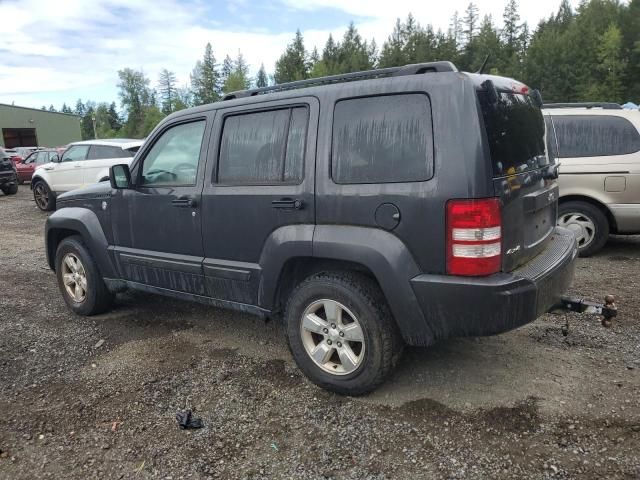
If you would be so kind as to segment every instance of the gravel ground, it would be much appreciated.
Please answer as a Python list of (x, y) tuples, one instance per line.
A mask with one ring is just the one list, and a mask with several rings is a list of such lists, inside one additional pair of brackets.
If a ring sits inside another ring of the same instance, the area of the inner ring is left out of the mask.
[[(606, 292), (617, 296), (620, 316), (611, 329), (601, 327), (596, 317), (570, 316), (571, 329), (565, 338), (560, 331), (566, 315), (547, 315), (523, 328), (495, 337), (449, 340), (429, 349), (408, 349), (391, 380), (366, 398), (343, 398), (315, 387), (298, 372), (288, 352), (280, 325), (233, 312), (137, 293), (120, 294), (113, 312), (92, 318), (75, 317), (64, 305), (52, 273), (47, 269), (43, 247), (43, 227), (46, 215), (35, 208), (27, 185), (15, 197), (0, 196), (0, 250), (3, 269), (0, 279), (0, 479), (63, 478), (203, 478), (399, 479), (414, 478), (640, 478), (640, 318), (638, 294), (640, 281), (640, 237), (615, 237), (597, 257), (579, 260), (573, 291), (600, 301)], [(206, 423), (202, 430), (180, 431), (174, 413), (188, 407)]]

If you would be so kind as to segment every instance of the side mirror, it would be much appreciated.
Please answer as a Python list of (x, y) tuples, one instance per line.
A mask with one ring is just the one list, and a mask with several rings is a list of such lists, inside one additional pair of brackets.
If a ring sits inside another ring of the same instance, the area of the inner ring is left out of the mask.
[(128, 164), (118, 164), (110, 167), (109, 174), (109, 178), (112, 189), (126, 189), (130, 188), (131, 184), (131, 176)]

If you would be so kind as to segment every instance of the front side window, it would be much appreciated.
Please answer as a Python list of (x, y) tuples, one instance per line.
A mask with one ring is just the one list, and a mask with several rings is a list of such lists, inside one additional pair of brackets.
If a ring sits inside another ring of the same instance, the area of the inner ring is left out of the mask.
[(89, 145), (74, 145), (65, 151), (62, 157), (62, 162), (79, 161), (85, 160), (89, 149)]
[(553, 120), (558, 143), (559, 156), (563, 158), (589, 157), (632, 154), (640, 150), (640, 135), (637, 130), (629, 121), (624, 118), (608, 115), (554, 115)]
[(221, 138), (218, 173), (218, 182), (230, 184), (261, 184), (298, 183), (302, 180), (304, 167), (304, 152), (306, 141), (308, 118), (308, 110), (305, 106), (229, 116), (225, 119)]
[(202, 120), (189, 123), (177, 125), (166, 130), (155, 143), (145, 158), (142, 166), (141, 181), (142, 185), (151, 186), (184, 186), (195, 185), (200, 153), (206, 122)]
[(332, 150), (332, 177), (335, 182), (341, 184), (364, 183), (385, 183), (423, 181), (431, 178), (433, 170), (433, 143), (431, 111), (429, 99), (425, 94), (403, 94), (358, 98), (339, 101), (335, 106), (334, 115)]

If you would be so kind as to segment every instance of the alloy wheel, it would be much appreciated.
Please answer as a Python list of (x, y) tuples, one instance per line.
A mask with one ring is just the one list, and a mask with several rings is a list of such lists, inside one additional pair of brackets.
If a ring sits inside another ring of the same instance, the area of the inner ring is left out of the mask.
[(46, 209), (49, 201), (49, 196), (46, 187), (42, 183), (38, 183), (34, 188), (34, 194), (35, 200), (38, 205), (42, 209)]
[(336, 301), (328, 299), (323, 299), (314, 302), (307, 307), (301, 319), (300, 330), (303, 345), (306, 352), (316, 365), (324, 371), (334, 375), (346, 375), (355, 371), (363, 362), (365, 351), (365, 341), (362, 326), (354, 314), (342, 304)]
[(87, 292), (87, 282), (85, 269), (81, 261), (78, 256), (72, 253), (67, 253), (62, 260), (62, 277), (66, 292), (73, 301), (79, 303), (83, 302), (85, 300)]

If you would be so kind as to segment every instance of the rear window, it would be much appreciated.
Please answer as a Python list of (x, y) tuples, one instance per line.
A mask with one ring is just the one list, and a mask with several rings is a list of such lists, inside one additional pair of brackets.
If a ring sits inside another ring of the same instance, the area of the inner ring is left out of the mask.
[(385, 183), (423, 181), (431, 178), (433, 170), (433, 144), (431, 112), (429, 98), (423, 94), (402, 94), (359, 98), (340, 101), (335, 105), (332, 147), (332, 177), (335, 182), (341, 184), (366, 183)]
[(545, 140), (545, 125), (541, 111), (533, 103), (528, 95), (505, 92), (499, 93), (497, 105), (491, 105), (488, 100), (486, 91), (479, 91), (478, 94), (489, 144), (494, 177), (500, 177), (525, 172), (547, 165), (550, 161), (546, 151)]
[(134, 156), (134, 152), (131, 152), (118, 147), (113, 146), (101, 145), (91, 145), (87, 158), (87, 160), (103, 159), (122, 158), (129, 158)]
[(640, 135), (636, 129), (627, 119), (615, 116), (587, 115), (574, 116), (569, 115), (553, 115), (553, 121), (558, 143), (559, 157), (565, 158), (622, 155), (635, 153), (640, 150)]

